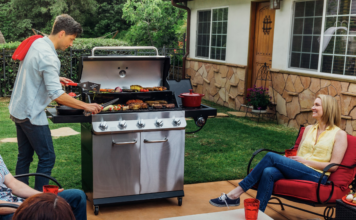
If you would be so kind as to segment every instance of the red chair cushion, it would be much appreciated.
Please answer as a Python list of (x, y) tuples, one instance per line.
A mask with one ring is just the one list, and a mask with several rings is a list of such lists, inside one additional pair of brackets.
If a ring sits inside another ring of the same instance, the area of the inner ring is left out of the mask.
[[(343, 167), (338, 167), (338, 169), (330, 175), (329, 180), (334, 182), (335, 186), (337, 186), (344, 190), (348, 189), (348, 187), (351, 183), (356, 173), (356, 168), (352, 170), (352, 169), (347, 168)], [(355, 136), (347, 135), (348, 146), (343, 159), (341, 163), (342, 165), (351, 166), (355, 164), (356, 164), (356, 138)]]
[[(276, 182), (274, 186), (273, 194), (276, 195), (287, 196), (296, 198), (312, 202), (318, 203), (317, 196), (317, 189), (318, 183), (310, 181), (299, 180), (287, 179), (281, 179)], [(332, 198), (327, 203), (335, 203), (336, 199), (340, 199), (349, 192), (349, 189), (343, 190), (341, 188), (334, 186), (334, 192)], [(322, 202), (326, 201), (330, 195), (331, 189), (331, 185), (321, 185), (320, 190), (320, 198)]]
[(305, 128), (306, 127), (301, 127), (300, 130), (299, 135), (295, 143), (294, 148), (294, 149), (298, 149), (300, 143), (302, 139)]

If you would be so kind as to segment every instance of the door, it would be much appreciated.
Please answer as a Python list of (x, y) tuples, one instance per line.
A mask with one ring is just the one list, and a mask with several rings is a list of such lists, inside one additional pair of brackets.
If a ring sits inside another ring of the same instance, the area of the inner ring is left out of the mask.
[(256, 85), (258, 87), (263, 86), (268, 88), (269, 82), (265, 85), (265, 82), (261, 80), (266, 76), (262, 75), (266, 73), (265, 72), (263, 67), (266, 63), (267, 69), (271, 68), (272, 63), (273, 41), (274, 32), (275, 14), (275, 10), (270, 9), (270, 3), (268, 2), (257, 3), (256, 10), (256, 16), (255, 23), (253, 55), (252, 70), (252, 83), (251, 81), (252, 86)]
[(171, 130), (167, 131), (163, 131), (141, 132), (141, 166), (140, 181), (141, 187), (140, 194), (173, 191), (183, 190), (184, 178), (184, 159), (185, 137), (185, 130)]
[(94, 199), (139, 194), (140, 186), (139, 178), (140, 176), (140, 133), (129, 133), (127, 134), (93, 135), (93, 195)]

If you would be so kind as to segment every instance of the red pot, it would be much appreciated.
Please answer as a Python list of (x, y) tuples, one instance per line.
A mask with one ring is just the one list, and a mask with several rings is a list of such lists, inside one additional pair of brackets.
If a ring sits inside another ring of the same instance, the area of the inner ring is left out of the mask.
[(184, 107), (199, 107), (201, 104), (201, 100), (204, 95), (204, 94), (195, 93), (194, 94), (192, 89), (189, 89), (190, 93), (183, 93), (178, 96), (179, 97), (182, 99), (182, 103)]

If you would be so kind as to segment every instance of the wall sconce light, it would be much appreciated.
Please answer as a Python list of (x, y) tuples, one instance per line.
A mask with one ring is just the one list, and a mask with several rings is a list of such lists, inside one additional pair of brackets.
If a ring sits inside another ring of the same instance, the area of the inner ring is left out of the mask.
[(280, 1), (282, 0), (270, 0), (270, 9), (280, 9)]

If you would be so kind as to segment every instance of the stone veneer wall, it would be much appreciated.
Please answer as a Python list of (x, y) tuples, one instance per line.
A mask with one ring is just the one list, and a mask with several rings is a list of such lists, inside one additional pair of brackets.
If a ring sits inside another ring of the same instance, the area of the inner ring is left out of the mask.
[(188, 60), (186, 63), (186, 78), (190, 78), (195, 93), (205, 94), (204, 99), (217, 103), (223, 106), (229, 107), (235, 109), (239, 109), (240, 105), (244, 103), (245, 79), (245, 75), (246, 67), (237, 65), (229, 64), (224, 65), (220, 64), (215, 64), (203, 62)]
[(292, 127), (299, 128), (300, 125), (314, 124), (316, 122), (312, 117), (312, 113), (311, 108), (315, 99), (318, 94), (325, 94), (330, 95), (336, 98), (340, 106), (342, 118), (340, 127), (350, 134), (356, 135), (356, 84), (354, 83), (345, 82), (334, 80), (322, 79), (314, 77), (300, 76), (271, 70), (273, 85), (271, 90), (274, 94), (277, 112), (278, 123)]

